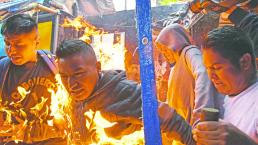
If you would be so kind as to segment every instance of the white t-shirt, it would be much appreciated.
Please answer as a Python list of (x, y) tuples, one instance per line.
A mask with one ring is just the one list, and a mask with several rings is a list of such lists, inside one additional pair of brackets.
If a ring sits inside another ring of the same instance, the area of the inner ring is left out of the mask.
[(227, 122), (231, 123), (237, 127), (242, 131), (252, 138), (258, 143), (258, 82), (256, 82), (256, 83), (249, 87), (245, 90), (236, 96), (232, 97), (227, 96), (225, 97), (225, 101), (223, 106), (225, 110), (223, 119)]

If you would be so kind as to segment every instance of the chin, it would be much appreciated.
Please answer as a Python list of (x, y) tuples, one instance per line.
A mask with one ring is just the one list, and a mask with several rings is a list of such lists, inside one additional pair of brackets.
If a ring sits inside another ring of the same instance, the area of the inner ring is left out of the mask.
[(24, 63), (16, 61), (12, 61), (13, 64), (19, 66), (24, 64)]
[(219, 93), (223, 94), (224, 95), (229, 95), (229, 91), (221, 89), (217, 89)]

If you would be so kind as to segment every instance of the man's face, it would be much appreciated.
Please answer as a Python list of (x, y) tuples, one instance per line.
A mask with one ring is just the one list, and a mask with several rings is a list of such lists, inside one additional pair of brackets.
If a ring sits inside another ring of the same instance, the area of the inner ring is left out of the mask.
[(76, 53), (71, 55), (64, 58), (60, 58), (58, 61), (59, 72), (61, 76), (62, 80), (63, 83), (66, 88), (71, 96), (76, 100), (83, 100), (90, 96), (94, 89), (96, 85), (99, 78), (99, 69), (97, 66), (96, 58), (92, 57), (94, 56), (89, 56), (90, 54), (86, 55), (86, 54), (82, 52), (80, 53)]
[(173, 53), (173, 52), (170, 48), (165, 45), (162, 44), (158, 42), (155, 42), (155, 45), (158, 51), (165, 57), (166, 61), (167, 61), (171, 64), (175, 63), (175, 59)]
[(18, 65), (22, 65), (28, 62), (31, 62), (36, 61), (36, 55), (37, 57), (36, 50), (38, 43), (38, 36), (36, 30), (31, 31), (33, 32), (16, 35), (14, 34), (12, 35), (7, 35), (4, 37), (5, 45), (6, 52), (13, 64)]
[(203, 56), (204, 64), (207, 70), (208, 74), (209, 77), (219, 92), (226, 95), (234, 95), (240, 93), (247, 85), (245, 78), (245, 74), (240, 70), (235, 67), (230, 61), (222, 56), (217, 52), (210, 48), (203, 50)]

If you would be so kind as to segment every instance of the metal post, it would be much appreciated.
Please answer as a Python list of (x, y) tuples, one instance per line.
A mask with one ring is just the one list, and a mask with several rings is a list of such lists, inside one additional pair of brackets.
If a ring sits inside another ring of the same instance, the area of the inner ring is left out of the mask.
[(138, 42), (138, 46), (140, 62), (140, 72), (142, 88), (142, 104), (144, 128), (145, 144), (148, 145), (162, 145), (160, 130), (158, 114), (157, 110), (158, 106), (156, 94), (155, 71), (154, 72), (153, 55), (152, 41), (151, 24), (151, 4), (150, 0), (136, 0), (136, 8), (137, 26)]
[(53, 32), (54, 30), (53, 37), (52, 41), (53, 39), (52, 43), (53, 41), (52, 45), (52, 49), (51, 51), (54, 55), (55, 54), (57, 47), (58, 38), (59, 24), (60, 15), (58, 14), (56, 14), (55, 17), (54, 25)]

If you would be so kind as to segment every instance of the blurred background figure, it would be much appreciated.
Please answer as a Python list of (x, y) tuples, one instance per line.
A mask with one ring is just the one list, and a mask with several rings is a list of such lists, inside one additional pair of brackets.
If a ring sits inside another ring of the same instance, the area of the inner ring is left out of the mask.
[(67, 12), (76, 16), (78, 15), (89, 16), (96, 16), (101, 15), (110, 14), (115, 12), (115, 8), (114, 5), (113, 0), (52, 0), (64, 6), (64, 8)]

